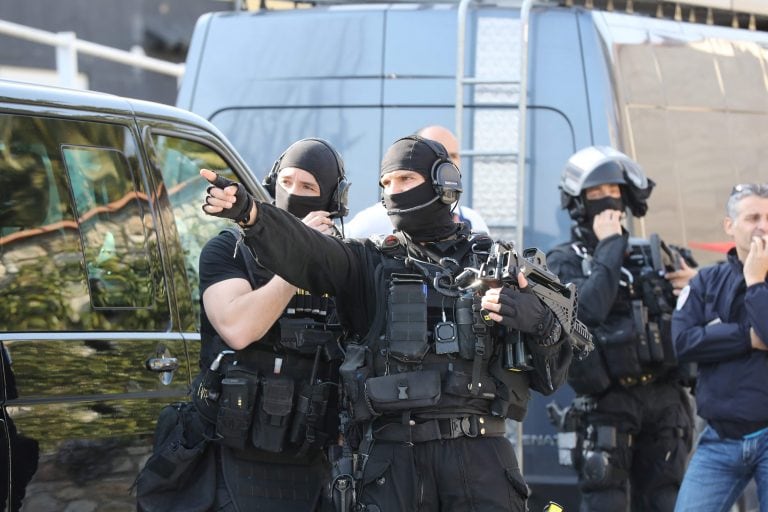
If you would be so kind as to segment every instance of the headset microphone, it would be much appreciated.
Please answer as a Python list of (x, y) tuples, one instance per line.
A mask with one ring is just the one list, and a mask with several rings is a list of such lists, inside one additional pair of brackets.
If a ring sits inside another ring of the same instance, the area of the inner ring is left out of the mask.
[(441, 197), (435, 197), (427, 202), (417, 206), (409, 208), (403, 209), (395, 209), (387, 210), (387, 214), (391, 216), (392, 215), (397, 215), (401, 214), (408, 213), (422, 209), (436, 202)]

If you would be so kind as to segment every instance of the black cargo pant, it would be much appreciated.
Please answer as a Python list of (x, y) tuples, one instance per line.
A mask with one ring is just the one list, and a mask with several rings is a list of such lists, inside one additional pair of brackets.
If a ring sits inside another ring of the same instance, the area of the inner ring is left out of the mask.
[(323, 453), (317, 450), (309, 460), (298, 464), (287, 456), (280, 460), (280, 454), (268, 454), (264, 457), (244, 457), (242, 453), (223, 446), (217, 446), (217, 477), (216, 496), (212, 512), (329, 512), (331, 507), (325, 491), (330, 479), (330, 467)]
[(598, 483), (585, 476), (583, 460), (579, 468), (579, 480), (582, 493), (581, 512), (608, 512), (625, 511), (631, 499), (631, 510), (638, 512), (673, 512), (676, 499), (692, 444), (693, 415), (689, 397), (683, 387), (673, 381), (660, 381), (628, 388), (614, 386), (597, 399), (597, 407), (587, 415), (586, 428), (596, 429), (600, 426), (614, 426), (618, 434), (616, 448), (604, 450), (608, 456), (611, 476)]
[(496, 437), (474, 438), (463, 437), (447, 440), (437, 440), (411, 444), (399, 442), (374, 441), (364, 472), (362, 492), (359, 501), (366, 506), (366, 512), (510, 512), (525, 511), (529, 492), (520, 472), (511, 443), (502, 436)]

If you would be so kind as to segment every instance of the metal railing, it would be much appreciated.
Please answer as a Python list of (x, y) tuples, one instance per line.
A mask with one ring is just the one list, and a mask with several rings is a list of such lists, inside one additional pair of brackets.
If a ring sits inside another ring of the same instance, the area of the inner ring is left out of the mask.
[(58, 84), (63, 87), (78, 88), (77, 80), (78, 70), (78, 54), (82, 53), (129, 66), (136, 67), (162, 74), (173, 76), (180, 80), (184, 73), (185, 67), (183, 63), (175, 63), (147, 56), (135, 51), (127, 51), (79, 39), (74, 32), (50, 32), (3, 20), (0, 20), (0, 34), (9, 36), (55, 47), (56, 55), (56, 69), (58, 77)]

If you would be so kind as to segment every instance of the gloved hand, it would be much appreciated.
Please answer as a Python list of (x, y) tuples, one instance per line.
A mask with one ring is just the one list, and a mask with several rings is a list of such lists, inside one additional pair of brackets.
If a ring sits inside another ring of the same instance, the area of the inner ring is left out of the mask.
[(509, 329), (516, 330), (526, 333), (544, 337), (548, 336), (552, 331), (553, 325), (556, 320), (551, 310), (540, 301), (528, 287), (528, 282), (521, 273), (518, 277), (520, 288), (516, 289), (508, 287), (489, 289), (482, 299), (482, 307), (489, 312), (492, 319)]
[[(252, 208), (255, 203), (254, 199), (248, 192), (242, 184), (233, 181), (217, 174), (211, 171), (203, 170), (201, 174), (211, 185), (207, 188), (207, 192), (203, 209), (207, 214), (218, 217), (231, 219), (242, 224), (248, 222)], [(221, 191), (214, 195), (215, 190)]]

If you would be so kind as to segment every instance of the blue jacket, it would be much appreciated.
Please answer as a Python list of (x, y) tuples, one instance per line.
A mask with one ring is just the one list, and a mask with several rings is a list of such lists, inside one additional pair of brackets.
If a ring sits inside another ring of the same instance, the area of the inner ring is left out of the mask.
[(768, 352), (751, 349), (749, 329), (754, 328), (761, 340), (768, 343), (768, 281), (747, 287), (743, 277), (743, 266), (732, 248), (726, 262), (702, 269), (691, 281), (689, 288), (682, 293), (673, 317), (672, 333), (679, 361), (698, 363), (698, 379), (695, 393), (699, 415), (710, 422), (749, 423), (768, 423)]

